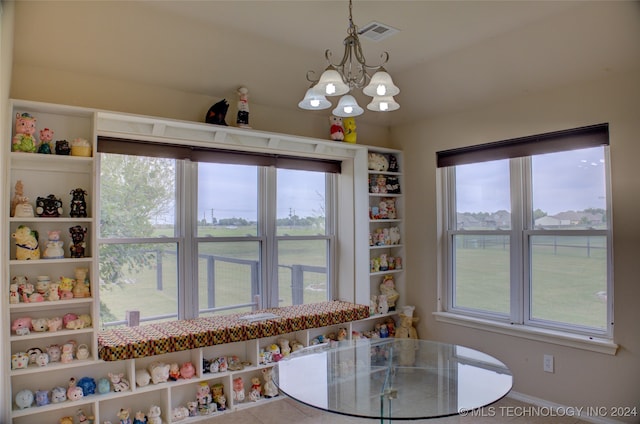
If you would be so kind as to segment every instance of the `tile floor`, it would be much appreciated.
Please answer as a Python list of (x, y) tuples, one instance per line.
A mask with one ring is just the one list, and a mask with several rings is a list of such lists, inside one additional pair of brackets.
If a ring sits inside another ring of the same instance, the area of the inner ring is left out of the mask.
[[(254, 407), (228, 414), (222, 414), (202, 422), (209, 424), (346, 424), (380, 424), (379, 420), (371, 420), (345, 416), (321, 411), (299, 403), (291, 399), (286, 398), (279, 400), (270, 401), (258, 407)], [(468, 417), (457, 416), (428, 420), (404, 421), (395, 421), (395, 423), (454, 424), (487, 424), (491, 423), (538, 424), (586, 424), (586, 422), (574, 417), (539, 417), (525, 416), (524, 411), (531, 411), (531, 405), (508, 398), (504, 399), (481, 411), (485, 416)]]

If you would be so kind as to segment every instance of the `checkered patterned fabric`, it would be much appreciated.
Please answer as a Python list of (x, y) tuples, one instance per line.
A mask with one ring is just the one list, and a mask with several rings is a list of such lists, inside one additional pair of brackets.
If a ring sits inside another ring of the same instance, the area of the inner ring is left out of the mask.
[(274, 336), (312, 328), (323, 327), (363, 319), (369, 317), (369, 306), (340, 301), (331, 301), (318, 303), (266, 309), (254, 312), (253, 314), (272, 313), (280, 318), (254, 322), (249, 322), (240, 318), (250, 314), (242, 313), (169, 322), (106, 330), (99, 332), (98, 337), (99, 357), (106, 361), (113, 361), (144, 357), (220, 344)]

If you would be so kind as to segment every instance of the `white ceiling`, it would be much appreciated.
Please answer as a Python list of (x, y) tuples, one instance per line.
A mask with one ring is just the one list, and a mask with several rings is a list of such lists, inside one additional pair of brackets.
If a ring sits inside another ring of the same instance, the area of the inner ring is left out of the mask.
[[(342, 56), (342, 44), (348, 25), (348, 1), (316, 0), (278, 1), (99, 1), (34, 1), (18, 0), (16, 11), (14, 63), (91, 73), (98, 76), (158, 85), (208, 96), (230, 96), (240, 84), (249, 87), (252, 102), (280, 108), (295, 108), (309, 84), (304, 77), (309, 69), (319, 73), (325, 68), (324, 51), (331, 48), (336, 59)], [(400, 33), (379, 42), (362, 40), (364, 53), (369, 63), (377, 63), (383, 51), (389, 51), (390, 59), (386, 67), (402, 91), (396, 98), (401, 105), (400, 111), (384, 114), (368, 112), (361, 118), (391, 125), (432, 115), (454, 111), (506, 98), (640, 68), (640, 1), (417, 1), (378, 1), (354, 0), (353, 20), (361, 28), (371, 21), (378, 21), (400, 29)], [(362, 107), (368, 98), (358, 97)]]

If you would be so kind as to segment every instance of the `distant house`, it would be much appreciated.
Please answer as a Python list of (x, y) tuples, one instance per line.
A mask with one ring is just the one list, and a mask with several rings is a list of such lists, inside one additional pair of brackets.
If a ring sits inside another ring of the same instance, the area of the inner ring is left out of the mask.
[(570, 225), (570, 220), (563, 220), (553, 216), (545, 216), (535, 220), (535, 227), (556, 227)]
[(573, 226), (597, 226), (602, 224), (603, 220), (603, 215), (599, 213), (578, 212), (572, 211), (565, 211), (552, 216), (545, 216), (535, 220), (535, 227), (550, 227)]

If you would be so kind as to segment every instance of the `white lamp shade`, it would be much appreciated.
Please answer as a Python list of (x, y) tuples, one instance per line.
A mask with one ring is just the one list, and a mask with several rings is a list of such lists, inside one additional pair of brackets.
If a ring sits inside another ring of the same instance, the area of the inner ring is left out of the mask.
[(332, 111), (333, 115), (341, 117), (354, 117), (363, 114), (364, 110), (358, 105), (356, 99), (350, 95), (346, 95), (341, 97), (338, 104), (336, 108)]
[(303, 109), (308, 110), (321, 110), (329, 108), (331, 104), (325, 97), (325, 96), (319, 93), (315, 86), (308, 89), (302, 101), (299, 102), (298, 106)]
[(329, 66), (323, 73), (320, 78), (320, 79), (315, 87), (319, 92), (327, 96), (337, 96), (345, 94), (349, 92), (349, 87), (343, 80), (339, 72), (333, 66)]
[(371, 102), (367, 105), (367, 109), (374, 111), (381, 112), (388, 112), (396, 110), (400, 108), (400, 105), (396, 102), (392, 96), (375, 96)]
[(363, 93), (367, 95), (372, 97), (381, 96), (393, 96), (398, 95), (400, 91), (398, 87), (394, 85), (391, 76), (383, 69), (374, 74), (371, 79), (369, 84), (363, 89)]

